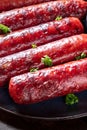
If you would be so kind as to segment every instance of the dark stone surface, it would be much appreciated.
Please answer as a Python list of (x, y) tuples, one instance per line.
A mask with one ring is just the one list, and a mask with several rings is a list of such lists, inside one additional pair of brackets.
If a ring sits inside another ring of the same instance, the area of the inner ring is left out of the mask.
[(33, 130), (47, 130), (45, 129), (50, 130), (54, 130), (52, 129), (57, 130), (57, 129), (61, 130), (87, 130), (87, 119), (86, 117), (78, 119), (71, 120), (61, 121), (44, 121), (30, 120), (24, 119), (20, 117), (13, 115), (4, 111), (0, 110), (0, 130), (30, 130), (28, 129)]

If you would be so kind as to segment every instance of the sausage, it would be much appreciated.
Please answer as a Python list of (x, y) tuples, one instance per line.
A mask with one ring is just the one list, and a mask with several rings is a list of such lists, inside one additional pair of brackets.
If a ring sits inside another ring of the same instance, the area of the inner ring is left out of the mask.
[(41, 101), (50, 99), (56, 97), (65, 95), (71, 93), (78, 92), (83, 90), (87, 90), (87, 58), (83, 59), (82, 60), (69, 62), (61, 65), (49, 68), (43, 69), (33, 73), (28, 73), (11, 78), (9, 85), (9, 91), (10, 95), (15, 102), (19, 104), (25, 104), (36, 103)]
[(30, 49), (20, 52), (0, 58), (0, 86), (2, 86), (6, 85), (7, 82), (9, 82), (9, 79), (14, 76), (28, 72), (33, 68), (36, 68), (41, 69), (48, 66), (46, 66), (43, 62), (42, 64), (41, 60), (45, 55), (49, 56), (52, 60), (53, 61), (53, 65), (56, 65), (73, 60), (75, 60), (75, 57), (80, 55), (82, 52), (87, 53), (87, 34), (79, 34), (81, 35), (76, 35), (66, 38), (60, 39), (62, 40), (55, 41), (42, 46), (40, 46), (34, 49)]
[(9, 10), (22, 7), (25, 6), (27, 6), (40, 3), (49, 1), (51, 0), (2, 0), (4, 1), (0, 1), (0, 12)]
[(60, 39), (64, 37), (67, 37), (72, 35), (79, 34), (84, 32), (83, 26), (79, 20), (79, 19), (72, 17), (68, 17), (70, 18), (65, 18), (59, 21), (54, 21), (43, 24), (29, 28), (25, 29), (20, 31), (14, 32), (0, 39), (0, 57), (1, 57), (14, 53), (24, 50), (31, 48), (33, 43), (37, 45), (38, 46), (42, 45), (49, 42)]
[(18, 9), (16, 9), (9, 11), (4, 12), (0, 14), (0, 23), (5, 25), (9, 27), (10, 27), (11, 31), (16, 30), (32, 26), (38, 25), (38, 24), (54, 20), (57, 16), (67, 17), (72, 16), (77, 17), (81, 19), (86, 15), (87, 7), (87, 2), (86, 2), (82, 0), (58, 0), (60, 1), (55, 1), (47, 2), (45, 3), (32, 6), (25, 7)]

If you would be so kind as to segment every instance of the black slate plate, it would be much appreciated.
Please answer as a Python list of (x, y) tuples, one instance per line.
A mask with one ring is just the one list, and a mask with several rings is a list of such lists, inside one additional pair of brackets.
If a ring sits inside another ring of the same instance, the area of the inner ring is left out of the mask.
[[(72, 106), (67, 106), (64, 101), (64, 97), (60, 97), (56, 98), (46, 101), (44, 101), (40, 103), (29, 105), (19, 105), (14, 103), (10, 97), (8, 91), (7, 87), (5, 88), (0, 88), (0, 109), (2, 109), (10, 113), (12, 113), (27, 119), (32, 119), (49, 120), (60, 120), (71, 119), (78, 118), (82, 117), (87, 116), (87, 91), (82, 92), (75, 94), (77, 95), (79, 99), (79, 103)], [(85, 29), (85, 33), (87, 33), (87, 16), (82, 22), (84, 26)]]
[(19, 116), (21, 116), (27, 119), (33, 119), (50, 120), (61, 120), (77, 118), (85, 116), (87, 116), (87, 91), (81, 92), (77, 94), (75, 95), (77, 95), (79, 99), (79, 103), (72, 106), (67, 106), (64, 101), (64, 97), (60, 97), (56, 98), (46, 101), (44, 101), (40, 103), (29, 105), (19, 105), (14, 103), (10, 97), (8, 93), (8, 89), (6, 88), (0, 88), (0, 108), (8, 112), (15, 114)]

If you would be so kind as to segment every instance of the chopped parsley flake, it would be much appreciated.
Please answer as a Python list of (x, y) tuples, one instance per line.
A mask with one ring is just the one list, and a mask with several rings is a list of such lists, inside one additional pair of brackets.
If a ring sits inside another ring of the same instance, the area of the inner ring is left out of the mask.
[(66, 94), (65, 103), (68, 105), (72, 105), (78, 103), (78, 97), (73, 94), (68, 94), (67, 96)]
[(49, 56), (45, 55), (42, 59), (41, 57), (41, 62), (45, 64), (44, 65), (48, 66), (52, 66), (53, 62), (51, 58)]

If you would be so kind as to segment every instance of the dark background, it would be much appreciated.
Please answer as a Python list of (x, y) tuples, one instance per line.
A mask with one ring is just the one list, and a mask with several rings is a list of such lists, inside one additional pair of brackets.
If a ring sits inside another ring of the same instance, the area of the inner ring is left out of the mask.
[(28, 129), (33, 130), (47, 130), (45, 129), (50, 130), (59, 130), (57, 129), (62, 130), (87, 130), (87, 118), (85, 117), (77, 119), (70, 120), (56, 121), (46, 121), (26, 119), (22, 118), (12, 114), (6, 112), (2, 110), (0, 110), (0, 130), (30, 130)]

